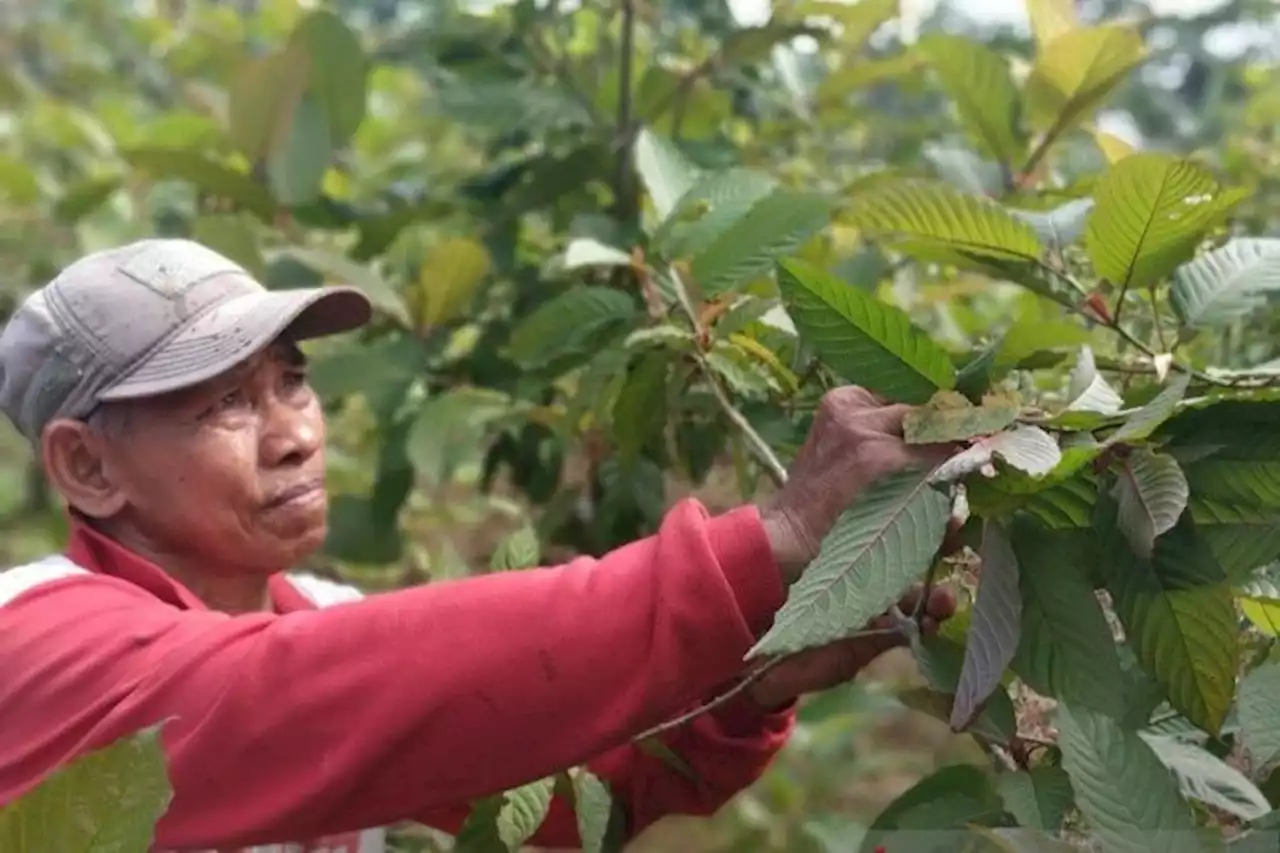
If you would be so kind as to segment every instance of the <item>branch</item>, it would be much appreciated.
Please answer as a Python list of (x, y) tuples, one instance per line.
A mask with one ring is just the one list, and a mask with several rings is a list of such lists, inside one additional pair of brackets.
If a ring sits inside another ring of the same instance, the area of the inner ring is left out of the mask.
[[(632, 73), (635, 33), (635, 0), (621, 0), (621, 34), (619, 84), (616, 126), (619, 135), (632, 124)], [(627, 134), (625, 143), (618, 150), (615, 179), (615, 216), (631, 226), (638, 216), (638, 197), (634, 190), (634, 182), (632, 178), (631, 153), (634, 134)]]

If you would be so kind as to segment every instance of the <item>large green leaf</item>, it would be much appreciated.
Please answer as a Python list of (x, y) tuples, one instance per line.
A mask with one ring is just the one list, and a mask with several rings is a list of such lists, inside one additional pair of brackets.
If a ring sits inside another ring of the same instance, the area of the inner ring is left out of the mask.
[(1190, 373), (1181, 373), (1171, 379), (1167, 387), (1131, 416), (1106, 439), (1105, 446), (1111, 446), (1122, 443), (1130, 443), (1147, 439), (1172, 415), (1183, 398), (1190, 382)]
[(1032, 227), (989, 199), (963, 193), (945, 184), (916, 180), (886, 180), (875, 182), (852, 196), (847, 220), (870, 238), (883, 241), (907, 252), (932, 260), (943, 259), (958, 263), (992, 261), (1037, 262), (1042, 250), (1041, 242)]
[(912, 323), (906, 313), (818, 269), (793, 259), (778, 264), (778, 281), (781, 292), (802, 339), (816, 350), (826, 364), (846, 379), (897, 402), (923, 404), (938, 390), (954, 387), (955, 369), (947, 353)]
[(1222, 188), (1207, 169), (1191, 161), (1167, 153), (1145, 152), (1127, 157), (1110, 167), (1093, 190), (1096, 205), (1090, 215), (1084, 241), (1097, 273), (1123, 289), (1145, 287), (1169, 276), (1177, 267), (1192, 257), (1199, 242), (1224, 212), (1243, 198), (1237, 192)]
[(1189, 496), (1189, 488), (1184, 474), (1174, 458), (1143, 447), (1135, 449), (1120, 463), (1112, 493), (1118, 507), (1118, 524), (1136, 555), (1146, 558), (1151, 557), (1157, 537), (1172, 529), (1187, 507)]
[(131, 166), (157, 179), (173, 179), (185, 181), (211, 196), (233, 201), (249, 210), (265, 222), (272, 222), (276, 209), (276, 205), (269, 192), (245, 172), (213, 159), (207, 154), (192, 149), (139, 147), (124, 150), (120, 153)]
[(872, 824), (859, 847), (860, 853), (871, 853), (878, 849), (908, 853), (949, 853), (962, 849), (968, 825), (1006, 826), (1011, 823), (1001, 798), (988, 774), (973, 765), (955, 764), (941, 769), (918, 782), (883, 809)]
[(1046, 133), (1048, 141), (1057, 137), (1102, 101), (1124, 76), (1143, 60), (1145, 51), (1141, 36), (1134, 27), (1119, 25), (1105, 25), (1068, 30), (1040, 46), (1032, 71), (1024, 87), (1026, 111), (1034, 127)]
[(1166, 688), (1172, 706), (1209, 733), (1219, 733), (1234, 696), (1239, 654), (1236, 638), (1237, 620), (1231, 589), (1223, 570), (1190, 517), (1185, 512), (1174, 527), (1155, 540), (1151, 557), (1136, 556), (1120, 530), (1116, 503), (1106, 494), (1099, 496), (1094, 524), (1102, 541), (1100, 571), (1127, 636), (1144, 667)]
[(1200, 534), (1231, 581), (1240, 582), (1256, 569), (1280, 558), (1280, 509), (1258, 509), (1250, 506), (1220, 502), (1197, 497), (1193, 494), (1189, 506), (1189, 510)]
[(541, 366), (566, 353), (575, 351), (604, 329), (623, 323), (636, 315), (636, 306), (632, 297), (624, 292), (607, 287), (582, 285), (574, 287), (543, 303), (534, 311), (522, 319), (511, 332), (506, 352), (509, 358), (526, 368)]
[(1065, 816), (1074, 804), (1074, 795), (1069, 777), (1061, 767), (1045, 765), (1022, 771), (1001, 773), (996, 780), (997, 788), (1004, 802), (1006, 810), (1013, 815), (1021, 826), (1055, 833), (1061, 829)]
[(370, 66), (357, 37), (338, 15), (331, 11), (322, 9), (311, 12), (298, 23), (290, 37), (290, 43), (306, 50), (310, 58), (310, 92), (323, 104), (331, 144), (336, 147), (344, 146), (357, 131), (365, 117)]
[(892, 606), (932, 562), (941, 543), (950, 511), (950, 498), (927, 484), (928, 471), (910, 469), (878, 479), (840, 518), (820, 546), (819, 554), (789, 591), (787, 601), (777, 613), (773, 625), (749, 653), (749, 657), (794, 652), (850, 636)]
[(65, 764), (28, 793), (0, 809), (0, 850), (27, 853), (140, 853), (151, 848), (155, 826), (169, 806), (172, 794), (158, 727), (122, 738), (103, 748)]
[(1244, 774), (1213, 754), (1200, 747), (1169, 736), (1141, 733), (1144, 740), (1174, 775), (1184, 796), (1213, 806), (1247, 820), (1255, 820), (1272, 810), (1268, 800)]
[(989, 519), (984, 522), (980, 550), (981, 574), (972, 611), (965, 649), (964, 663), (956, 690), (950, 725), (956, 731), (967, 727), (979, 710), (980, 706), (1000, 684), (1006, 669), (1014, 657), (1021, 636), (1022, 596), (1020, 591), (1019, 564), (1007, 534), (998, 521)]
[(1006, 164), (1012, 163), (1022, 156), (1025, 146), (1025, 139), (1021, 130), (1019, 92), (1011, 77), (1008, 62), (992, 49), (970, 38), (956, 35), (930, 34), (920, 39), (918, 46), (935, 72), (938, 83), (949, 96), (965, 128), (978, 145), (982, 153)]
[(1175, 270), (1169, 296), (1171, 305), (1184, 326), (1195, 328), (1209, 328), (1228, 325), (1245, 317), (1266, 303), (1268, 296), (1280, 290), (1280, 238), (1237, 238), (1218, 248), (1196, 257)]
[(1114, 718), (1062, 703), (1057, 714), (1062, 763), (1069, 776), (1080, 809), (1106, 853), (1203, 853), (1189, 804), (1182, 797), (1173, 776), (1137, 732), (1124, 729)]
[(333, 149), (326, 106), (316, 95), (306, 92), (296, 103), (290, 113), (289, 121), (279, 144), (267, 156), (267, 174), (273, 195), (278, 202), (287, 207), (301, 206), (315, 200), (320, 193), (322, 182), (333, 156)]
[(679, 198), (670, 213), (653, 233), (652, 246), (669, 260), (692, 257), (702, 252), (778, 188), (778, 181), (766, 173), (750, 169), (732, 168), (704, 176)]
[(1262, 666), (1245, 676), (1239, 687), (1238, 714), (1243, 742), (1256, 768), (1265, 767), (1280, 757), (1280, 664), (1270, 663)]
[(1012, 546), (1018, 562), (1022, 600), (1021, 638), (1011, 667), (1031, 687), (1039, 693), (1114, 716), (1124, 715), (1124, 678), (1113, 635), (1087, 575), (1077, 563), (1079, 553), (1064, 545), (1064, 540), (1028, 517), (1018, 516), (1010, 527)]
[(1219, 403), (1178, 413), (1156, 433), (1156, 439), (1164, 441), (1166, 451), (1180, 460), (1195, 498), (1242, 508), (1280, 511), (1280, 405), (1273, 403), (1240, 401)]
[(277, 147), (298, 100), (306, 90), (311, 77), (313, 63), (303, 44), (294, 43), (281, 50), (258, 57), (247, 57), (235, 67), (228, 85), (228, 133), (233, 144), (253, 163), (261, 162)]
[(832, 211), (831, 201), (822, 195), (779, 188), (755, 202), (747, 212), (691, 259), (690, 271), (696, 284), (705, 295), (710, 296), (749, 282), (771, 270), (776, 260), (795, 251), (800, 245), (827, 225)]

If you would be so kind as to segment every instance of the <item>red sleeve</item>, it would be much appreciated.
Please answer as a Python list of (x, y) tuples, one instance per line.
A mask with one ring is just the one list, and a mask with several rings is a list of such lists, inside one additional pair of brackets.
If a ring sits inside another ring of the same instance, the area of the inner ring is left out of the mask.
[[(669, 717), (735, 675), (754, 637), (766, 629), (783, 594), (757, 511), (749, 506), (712, 520), (694, 500), (673, 507), (657, 534), (596, 559), (581, 558), (564, 566), (433, 584), (313, 611), (236, 616), (174, 608), (117, 579), (95, 575), (63, 578), (11, 595), (0, 616), (0, 804), (30, 789), (60, 762), (169, 717), (163, 737), (176, 794), (157, 831), (162, 847), (218, 847), (298, 840), (392, 823), (550, 774), (623, 748), (633, 733)], [(628, 782), (642, 815), (669, 806), (678, 794), (654, 795), (653, 774), (632, 773)]]

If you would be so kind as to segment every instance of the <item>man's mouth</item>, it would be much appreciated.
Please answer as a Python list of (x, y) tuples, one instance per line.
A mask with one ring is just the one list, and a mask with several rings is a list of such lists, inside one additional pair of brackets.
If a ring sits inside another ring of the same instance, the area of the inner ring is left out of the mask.
[(265, 503), (266, 508), (277, 508), (293, 502), (308, 498), (323, 490), (323, 479), (317, 478), (296, 484), (278, 492)]

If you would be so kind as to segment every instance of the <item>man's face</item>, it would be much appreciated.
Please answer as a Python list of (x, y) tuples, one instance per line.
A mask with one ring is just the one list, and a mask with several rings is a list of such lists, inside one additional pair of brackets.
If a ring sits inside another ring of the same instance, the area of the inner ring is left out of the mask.
[(207, 557), (210, 566), (269, 572), (289, 567), (321, 546), (326, 535), (327, 497), (324, 487), (325, 424), (319, 401), (306, 380), (303, 356), (291, 345), (277, 344), (231, 371), (197, 387), (158, 398), (129, 403), (116, 425), (107, 427), (101, 443), (102, 473), (119, 493), (121, 505), (110, 524), (126, 525), (164, 551), (198, 554)]

